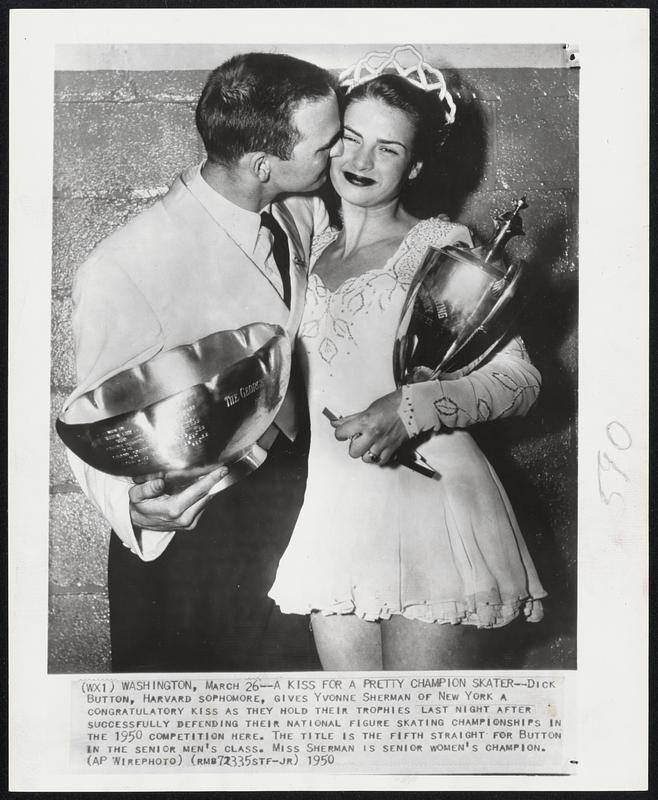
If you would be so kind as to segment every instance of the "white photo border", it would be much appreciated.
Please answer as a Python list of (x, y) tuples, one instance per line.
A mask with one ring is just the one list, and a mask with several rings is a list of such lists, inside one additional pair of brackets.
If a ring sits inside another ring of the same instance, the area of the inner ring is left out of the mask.
[[(295, 9), (135, 10), (13, 10), (10, 15), (10, 341), (9, 345), (10, 635), (10, 786), (13, 790), (234, 789), (532, 789), (626, 790), (647, 788), (648, 544), (648, 377), (649, 15), (643, 9)], [(50, 348), (50, 279), (52, 207), (53, 70), (56, 44), (123, 43), (283, 42), (312, 44), (318, 40), (350, 43), (430, 40), (443, 43), (577, 43), (581, 61), (580, 178), (579, 438), (579, 492), (578, 719), (579, 771), (570, 777), (535, 776), (165, 775), (74, 775), (67, 772), (70, 704), (68, 687), (73, 676), (47, 675), (48, 468)], [(633, 435), (624, 468), (628, 478), (624, 511), (606, 502), (600, 490), (601, 454), (610, 454), (612, 423), (622, 423)]]

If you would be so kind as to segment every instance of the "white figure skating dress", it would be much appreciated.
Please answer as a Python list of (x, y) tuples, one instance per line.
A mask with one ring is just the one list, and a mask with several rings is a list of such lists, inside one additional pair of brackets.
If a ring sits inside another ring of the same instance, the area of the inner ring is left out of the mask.
[[(349, 457), (347, 443), (338, 441), (322, 410), (326, 407), (339, 416), (364, 410), (377, 398), (394, 390), (392, 355), (396, 328), (409, 285), (429, 245), (440, 246), (471, 238), (463, 226), (431, 218), (413, 226), (394, 255), (382, 267), (345, 281), (334, 291), (328, 290), (311, 265), (305, 311), (297, 345), (305, 369), (311, 420), (311, 439), (308, 480), (303, 507), (270, 594), (285, 613), (353, 613), (367, 620), (385, 619), (396, 613), (428, 622), (465, 623), (485, 627), (503, 626), (524, 611), (532, 619), (541, 618), (541, 603), (532, 602), (546, 596), (499, 478), (465, 427), (480, 421), (525, 413), (537, 397), (541, 381), (520, 339), (511, 339), (496, 355), (468, 376), (424, 385), (416, 401), (430, 408), (440, 429), (419, 446), (419, 450), (442, 477), (437, 482), (401, 466), (378, 467)], [(338, 233), (330, 230), (315, 241), (313, 262)]]

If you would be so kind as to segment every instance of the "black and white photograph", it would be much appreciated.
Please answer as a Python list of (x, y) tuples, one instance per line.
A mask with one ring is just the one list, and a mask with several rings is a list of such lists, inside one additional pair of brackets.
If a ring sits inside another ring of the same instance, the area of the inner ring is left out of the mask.
[[(363, 45), (302, 48), (329, 70), (299, 57), (299, 46), (252, 53), (247, 46), (218, 48), (209, 70), (121, 69), (113, 48), (80, 48), (99, 68), (55, 71), (52, 411), (58, 415), (51, 485), (50, 663), (52, 671), (107, 672), (532, 668), (573, 668), (576, 664), (576, 445), (578, 210), (578, 52), (567, 44), (485, 50), (500, 66), (459, 68), (460, 48), (436, 45), (380, 47)], [(165, 64), (196, 56), (195, 47), (124, 47), (121, 58)]]
[[(38, 277), (51, 331), (40, 344), (40, 410), (48, 409), (47, 437), (36, 445), (47, 488), (37, 553), (27, 556), (23, 537), (11, 576), (15, 588), (36, 558), (40, 681), (66, 692), (61, 777), (67, 787), (120, 787), (129, 776), (145, 782), (196, 773), (195, 780), (278, 773), (319, 777), (560, 774), (579, 780), (584, 669), (592, 669), (592, 649), (601, 648), (605, 610), (592, 607), (610, 585), (615, 553), (630, 574), (643, 574), (646, 398), (638, 391), (639, 419), (597, 375), (607, 337), (623, 351), (602, 310), (640, 292), (645, 280), (644, 242), (620, 246), (631, 274), (619, 284), (605, 239), (625, 236), (617, 225), (592, 220), (601, 176), (582, 156), (592, 148), (586, 36), (539, 37), (532, 23), (509, 38), (459, 36), (458, 30), (388, 25), (344, 42), (336, 19), (373, 12), (310, 10), (298, 36), (285, 37), (284, 10), (266, 12), (278, 25), (265, 42), (231, 18), (230, 37), (175, 26), (159, 11), (140, 11), (139, 23), (162, 21), (162, 35), (120, 36), (122, 12), (103, 12), (112, 24), (101, 36), (52, 37), (50, 56), (49, 150), (38, 176), (40, 219), (49, 219)], [(638, 585), (627, 640), (640, 641), (645, 585)], [(327, 23), (322, 45), (300, 32)], [(598, 306), (591, 290), (612, 292)]]

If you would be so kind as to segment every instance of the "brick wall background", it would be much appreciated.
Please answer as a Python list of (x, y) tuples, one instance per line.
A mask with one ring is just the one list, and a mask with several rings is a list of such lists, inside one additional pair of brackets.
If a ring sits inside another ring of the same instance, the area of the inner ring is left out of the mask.
[[(528, 260), (537, 288), (519, 323), (530, 352), (543, 375), (543, 393), (528, 418), (484, 426), (475, 433), (508, 490), (549, 597), (542, 625), (514, 625), (496, 635), (492, 666), (509, 666), (512, 651), (529, 668), (575, 668), (576, 595), (577, 225), (577, 163), (578, 72), (573, 69), (446, 69), (446, 76), (460, 103), (459, 119), (444, 151), (445, 164), (441, 190), (433, 199), (438, 206), (485, 238), (491, 230), (490, 215), (508, 209), (513, 198), (527, 192), (530, 208), (523, 214), (527, 237), (515, 240), (509, 251)], [(194, 125), (194, 107), (207, 73), (199, 71), (96, 71), (55, 73), (52, 302), (52, 421), (75, 382), (73, 343), (70, 329), (71, 283), (77, 267), (99, 241), (160, 197), (183, 167), (204, 157)], [(49, 672), (100, 672), (109, 671), (109, 640), (106, 583), (107, 525), (79, 491), (53, 427), (51, 440), (49, 634)]]

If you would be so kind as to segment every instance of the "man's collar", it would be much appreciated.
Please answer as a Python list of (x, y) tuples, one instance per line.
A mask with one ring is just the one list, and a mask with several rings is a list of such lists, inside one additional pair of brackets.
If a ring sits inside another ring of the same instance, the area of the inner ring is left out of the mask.
[(244, 251), (250, 255), (254, 253), (260, 226), (260, 213), (250, 211), (236, 205), (210, 186), (204, 179), (201, 174), (202, 163), (193, 169), (187, 182), (194, 194), (214, 219)]

